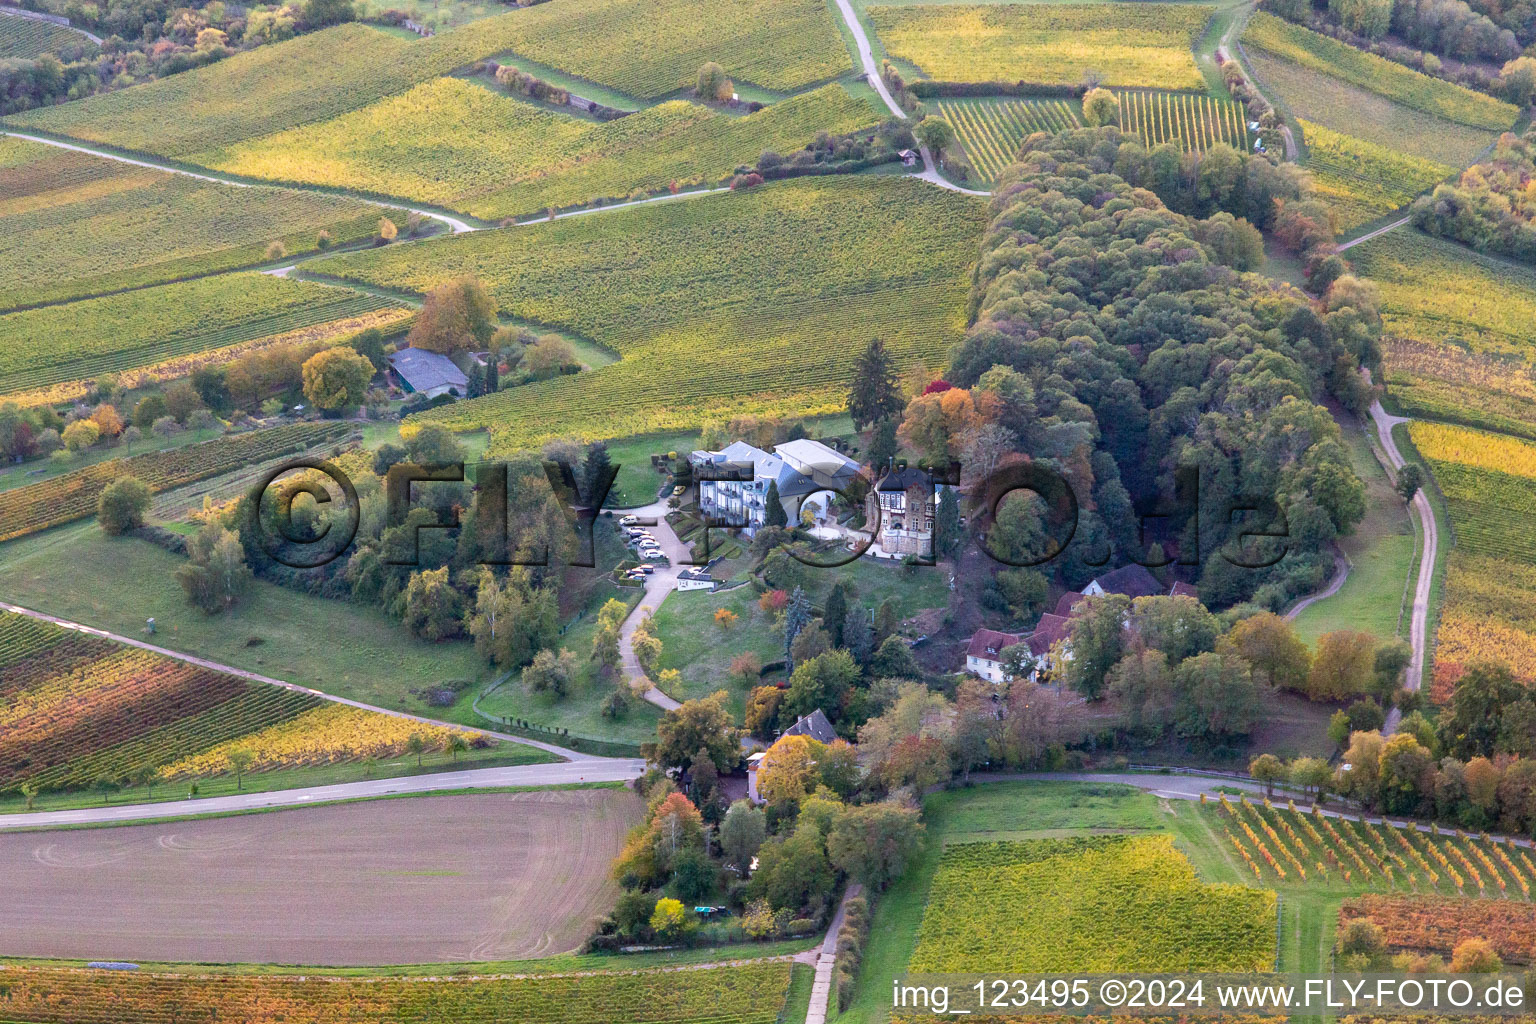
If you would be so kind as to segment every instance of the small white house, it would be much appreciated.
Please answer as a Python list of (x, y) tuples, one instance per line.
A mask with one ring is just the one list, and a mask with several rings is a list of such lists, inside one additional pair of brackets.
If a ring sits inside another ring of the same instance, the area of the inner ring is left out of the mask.
[(984, 628), (978, 630), (971, 639), (967, 650), (966, 671), (995, 683), (1007, 682), (1011, 677), (1004, 667), (1001, 651), (1024, 640), (1022, 634), (1012, 634)]
[(713, 590), (715, 586), (715, 581), (711, 576), (706, 566), (684, 568), (678, 576), (675, 588), (678, 591), (703, 590)]

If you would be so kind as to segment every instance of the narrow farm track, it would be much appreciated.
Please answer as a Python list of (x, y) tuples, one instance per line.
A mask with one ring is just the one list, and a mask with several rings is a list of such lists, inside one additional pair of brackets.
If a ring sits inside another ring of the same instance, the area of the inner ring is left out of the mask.
[[(887, 107), (895, 116), (905, 120), (908, 116), (893, 97), (882, 78), (874, 61), (871, 44), (851, 5), (848, 0), (836, 0), (840, 14), (854, 38), (866, 79), (877, 92)], [(924, 163), (924, 171), (913, 176), (946, 189), (964, 194), (983, 197), (990, 196), (990, 192), (968, 189), (948, 181), (939, 172), (932, 154), (927, 146), (919, 146)]]
[[(306, 191), (332, 196), (338, 194), (331, 191), (294, 186), (259, 183), (191, 171), (168, 163), (125, 156), (105, 148), (61, 141), (56, 139), (4, 129), (1, 134), (66, 150), (83, 153), (126, 164), (180, 175), (194, 179), (242, 188), (272, 188), (290, 191)], [(417, 214), (444, 224), (455, 234), (481, 230), (466, 221), (429, 209), (346, 193), (345, 198), (384, 209), (395, 209)]]
[(1335, 551), (1335, 571), (1327, 586), (1323, 589), (1299, 600), (1284, 616), (1288, 620), (1294, 620), (1307, 608), (1318, 601), (1336, 595), (1348, 578), (1350, 567), (1348, 560), (1340, 553)]
[[(1422, 688), (1427, 644), (1427, 620), (1439, 544), (1438, 529), (1433, 511), (1422, 489), (1415, 494), (1411, 507), (1421, 525), (1424, 538), (1410, 617), (1410, 642), (1412, 657), (1406, 671), (1405, 688), (1416, 692)], [(1409, 420), (1387, 414), (1378, 400), (1373, 402), (1370, 410), (1381, 446), (1392, 466), (1393, 477), (1406, 463), (1392, 436), (1392, 427)], [(1382, 733), (1387, 734), (1394, 730), (1402, 715), (1395, 707), (1389, 714)]]
[(1342, 252), (1354, 246), (1368, 241), (1409, 224), (1412, 218), (1406, 216), (1351, 240), (1337, 244), (1337, 251)]

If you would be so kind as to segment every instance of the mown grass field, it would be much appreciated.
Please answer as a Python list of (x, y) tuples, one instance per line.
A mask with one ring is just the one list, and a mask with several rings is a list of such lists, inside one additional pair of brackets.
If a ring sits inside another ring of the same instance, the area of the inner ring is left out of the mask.
[(343, 198), (273, 189), (240, 188), (134, 166), (10, 137), (0, 138), (0, 263), (8, 269), (0, 294), (0, 310), (170, 281), (263, 262), (273, 242), (289, 255), (316, 251), (322, 230), (338, 245), (372, 236), (383, 211)]
[(1514, 105), (1436, 78), (1360, 50), (1260, 10), (1249, 21), (1242, 37), (1246, 47), (1261, 49), (1276, 58), (1346, 81), (1410, 108), (1466, 126), (1496, 132), (1510, 128), (1520, 113)]
[(1381, 290), (1386, 378), (1390, 398), (1406, 414), (1453, 421), (1536, 437), (1536, 383), (1531, 370), (1536, 361), (1529, 325), (1536, 316), (1536, 271), (1413, 231), (1400, 229), (1348, 250), (1357, 270), (1371, 278)]
[[(1013, 161), (1021, 141), (1034, 131), (1057, 132), (1081, 126), (1081, 103), (1075, 99), (1043, 98), (984, 97), (980, 98), (946, 98), (935, 101), (939, 112), (955, 128), (956, 134), (983, 180), (992, 180)], [(1170, 141), (1187, 151), (1203, 152), (1217, 144), (1226, 144), (1242, 150), (1248, 147), (1245, 115), (1239, 104), (1206, 96), (1141, 90), (1117, 90), (1122, 130), (1140, 136), (1149, 147)]]
[(1384, 639), (1406, 632), (1405, 589), (1415, 565), (1416, 537), (1407, 509), (1391, 485), (1373, 451), (1365, 429), (1352, 416), (1340, 420), (1354, 470), (1366, 487), (1366, 516), (1351, 535), (1340, 539), (1339, 546), (1351, 563), (1349, 576), (1336, 594), (1308, 606), (1293, 621), (1298, 632), (1304, 639), (1314, 643), (1321, 634), (1340, 629), (1364, 630)]
[(1312, 173), (1314, 189), (1338, 214), (1340, 230), (1347, 231), (1408, 205), (1419, 195), (1455, 173), (1455, 167), (1405, 154), (1301, 119), (1308, 154), (1307, 169)]
[(1431, 468), (1454, 527), (1456, 543), (1448, 562), (1444, 599), (1436, 639), (1434, 694), (1438, 699), (1448, 698), (1463, 667), (1469, 662), (1488, 659), (1506, 661), (1521, 678), (1530, 678), (1536, 649), (1536, 616), (1530, 612), (1536, 592), (1536, 530), (1531, 525), (1536, 512), (1536, 445), (1516, 438), (1451, 425), (1417, 421), (1408, 426), (1409, 439)]
[(1384, 148), (1439, 163), (1462, 167), (1467, 164), (1495, 137), (1493, 131), (1466, 126), (1416, 109), (1322, 71), (1271, 56), (1258, 48), (1247, 49), (1248, 62), (1262, 87), (1297, 117), (1340, 131)]
[[(380, 311), (403, 308), (392, 299), (255, 273), (210, 277), (0, 315), (0, 394), (28, 392), (111, 373), (122, 373), (204, 353), (229, 350), (234, 347)], [(382, 317), (385, 321), (402, 318), (404, 313)]]
[(696, 429), (706, 422), (745, 413), (816, 415), (842, 411), (852, 361), (869, 337), (881, 336), (904, 368), (917, 358), (937, 363), (963, 329), (964, 278), (985, 208), (983, 202), (911, 181), (847, 177), (780, 182), (752, 189), (495, 232), (330, 258), (312, 265), (318, 271), (372, 284), (419, 291), (466, 272), (484, 280), (511, 316), (568, 329), (620, 352), (620, 362), (590, 372), (514, 389), (426, 414), (456, 430), (490, 429), (492, 452), (507, 452), (557, 436), (620, 437)]
[(1088, 71), (1098, 72), (1109, 85), (1201, 90), (1204, 84), (1190, 50), (1214, 9), (1191, 4), (1090, 4), (1067, 4), (871, 6), (866, 12), (886, 52), (919, 67), (926, 76), (937, 81), (1077, 84)]
[[(360, 701), (465, 724), (480, 724), (470, 710), (472, 686), (452, 708), (431, 708), (409, 692), (453, 680), (486, 681), (489, 671), (469, 642), (428, 643), (416, 640), (384, 611), (311, 595), (257, 580), (234, 610), (211, 618), (190, 607), (173, 573), (185, 560), (144, 540), (107, 538), (94, 522), (86, 522), (11, 541), (0, 547), (0, 593), (16, 604), (129, 636), (144, 637), (145, 619), (156, 618), (155, 643), (167, 648)], [(89, 586), (80, 586), (82, 566), (90, 566)]]
[(98, 48), (83, 35), (68, 28), (45, 21), (17, 16), (0, 15), (0, 59), (31, 59), (45, 53), (58, 54), (80, 49), (87, 53), (94, 53)]
[(728, 115), (688, 101), (672, 101), (605, 123), (548, 110), (463, 78), (443, 78), (337, 118), (203, 156), (203, 161), (219, 170), (271, 180), (344, 187), (366, 181), (371, 190), (437, 204), (489, 220), (681, 187), (718, 184), (739, 165), (754, 163), (763, 151), (791, 152), (808, 144), (819, 130), (840, 134), (877, 123), (877, 111), (836, 84), (774, 104), (745, 118)]

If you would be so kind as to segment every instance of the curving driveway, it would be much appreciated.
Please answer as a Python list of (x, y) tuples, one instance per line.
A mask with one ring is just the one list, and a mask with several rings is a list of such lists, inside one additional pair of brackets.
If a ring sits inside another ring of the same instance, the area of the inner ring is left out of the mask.
[(621, 667), (626, 679), (633, 685), (640, 681), (645, 683), (644, 699), (663, 710), (671, 710), (680, 706), (679, 702), (654, 686), (641, 668), (631, 646), (632, 638), (647, 615), (656, 611), (674, 589), (679, 576), (692, 558), (690, 547), (680, 540), (664, 517), (670, 510), (663, 499), (649, 505), (624, 510), (623, 514), (637, 516), (658, 541), (670, 564), (658, 568), (646, 580), (644, 597), (622, 624), (620, 634)]

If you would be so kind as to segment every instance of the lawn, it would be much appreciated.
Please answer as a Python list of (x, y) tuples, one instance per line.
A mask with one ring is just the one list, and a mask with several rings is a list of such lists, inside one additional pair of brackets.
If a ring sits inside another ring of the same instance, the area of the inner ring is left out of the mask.
[(260, 581), (254, 582), (247, 597), (232, 611), (211, 618), (191, 608), (172, 574), (183, 560), (147, 541), (107, 538), (93, 521), (51, 530), (0, 546), (0, 594), (15, 604), (134, 637), (145, 637), (145, 619), (156, 619), (155, 644), (344, 697), (423, 715), (474, 724), (468, 692), (454, 708), (432, 709), (409, 692), (453, 679), (485, 680), (490, 672), (468, 642), (428, 643), (412, 639), (399, 623), (379, 610), (309, 595)]
[[(707, 696), (721, 688), (729, 692), (731, 709), (740, 721), (746, 698), (758, 680), (743, 683), (730, 677), (730, 662), (738, 655), (749, 652), (757, 655), (762, 665), (784, 660), (783, 637), (773, 626), (773, 616), (757, 607), (758, 594), (752, 586), (740, 586), (724, 592), (690, 591), (672, 593), (656, 612), (657, 636), (663, 643), (662, 669), (677, 669), (682, 675), (681, 687), (670, 695), (680, 700)], [(717, 609), (731, 610), (739, 619), (730, 629), (723, 629), (713, 621)]]
[(1353, 534), (1338, 543), (1351, 565), (1349, 576), (1337, 594), (1308, 606), (1294, 621), (1298, 632), (1311, 643), (1321, 634), (1340, 629), (1362, 630), (1386, 639), (1407, 632), (1407, 620), (1403, 613), (1406, 586), (1414, 567), (1417, 549), (1414, 531), (1407, 508), (1396, 493), (1374, 453), (1369, 435), (1356, 419), (1345, 415), (1340, 420), (1355, 471), (1366, 486), (1366, 516)]
[[(563, 697), (528, 691), (517, 673), (486, 694), (478, 704), (483, 714), (524, 720), (542, 729), (566, 730), (573, 736), (633, 744), (654, 740), (660, 712), (652, 705), (636, 697), (624, 719), (604, 717), (600, 709), (616, 684), (601, 680), (590, 661), (592, 640), (596, 631), (596, 610), (610, 598), (617, 596), (633, 605), (639, 602), (641, 590), (618, 591), (608, 588), (595, 593), (587, 610), (560, 638), (558, 646), (572, 651), (580, 659), (581, 673), (570, 692)], [(551, 742), (560, 742), (559, 736), (551, 736)]]
[(906, 620), (926, 609), (947, 607), (949, 599), (948, 570), (940, 566), (907, 567), (897, 561), (865, 557), (846, 565), (833, 568), (805, 567), (808, 575), (807, 593), (818, 607), (836, 583), (841, 581), (850, 588), (850, 603), (861, 603), (875, 610), (887, 600), (892, 600), (901, 620)]

